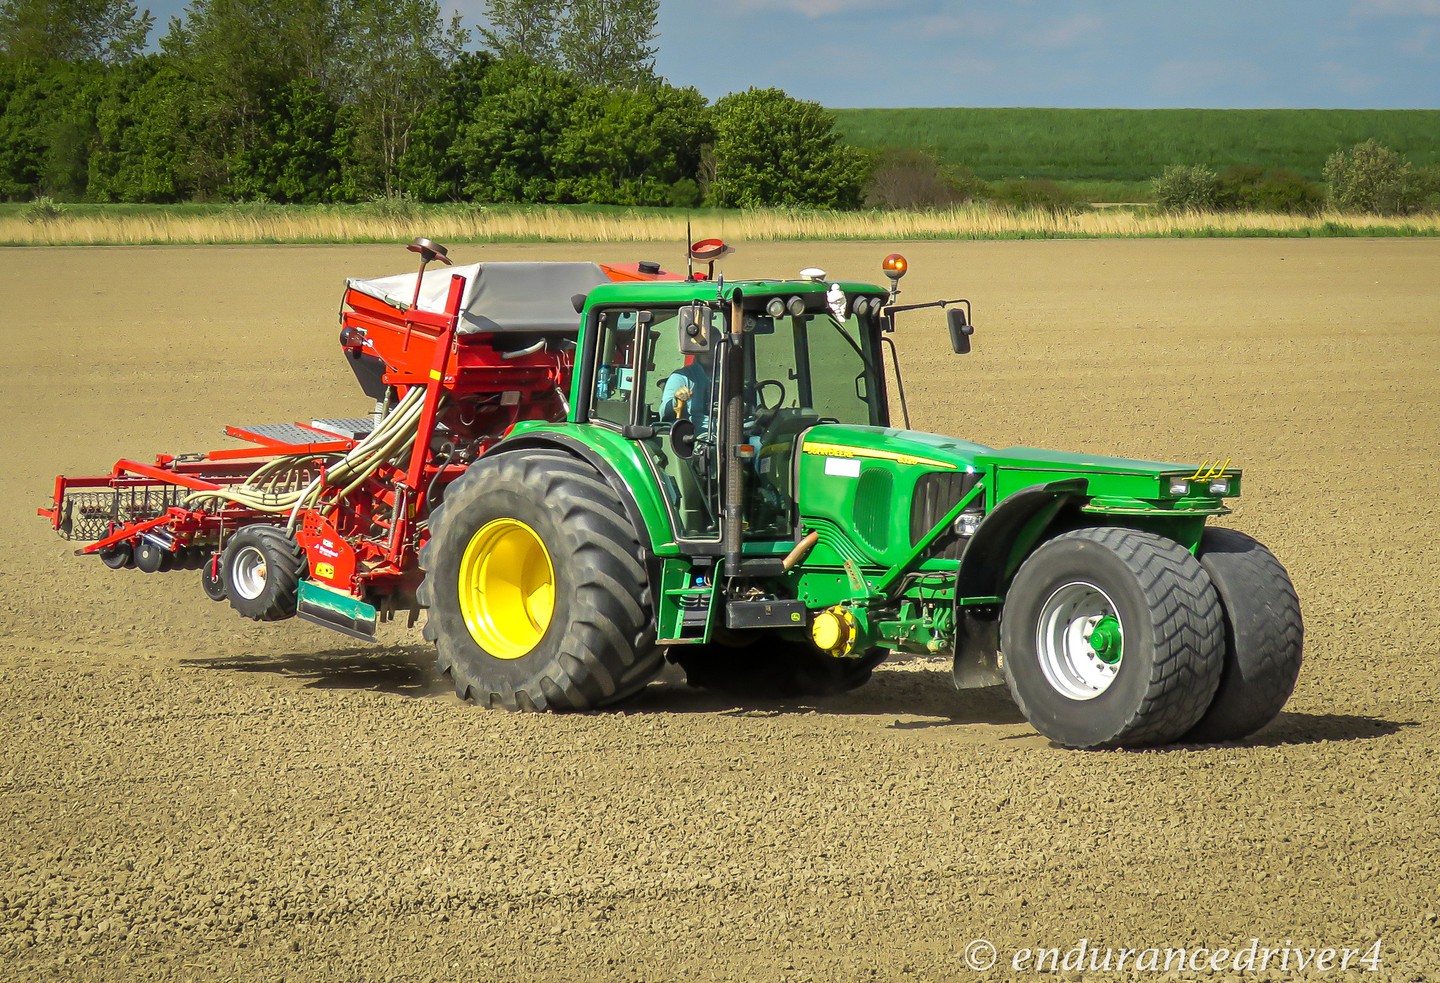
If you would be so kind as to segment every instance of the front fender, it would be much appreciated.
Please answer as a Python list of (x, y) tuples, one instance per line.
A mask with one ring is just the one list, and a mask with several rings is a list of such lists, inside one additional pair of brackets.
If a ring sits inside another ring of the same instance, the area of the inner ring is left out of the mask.
[(1003, 597), (1004, 591), (1020, 565), (1038, 543), (1045, 529), (1062, 508), (1075, 499), (1087, 497), (1088, 482), (1083, 478), (1070, 478), (1027, 487), (1008, 496), (986, 515), (964, 552), (957, 575), (957, 598)]

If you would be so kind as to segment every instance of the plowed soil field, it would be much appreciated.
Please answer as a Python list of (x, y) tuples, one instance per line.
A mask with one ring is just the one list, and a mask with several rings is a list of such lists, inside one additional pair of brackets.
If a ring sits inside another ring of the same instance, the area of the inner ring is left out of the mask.
[[(909, 247), (905, 300), (970, 296), (979, 328), (971, 357), (950, 357), (940, 318), (915, 315), (899, 332), (915, 426), (1002, 446), (1022, 444), (1169, 459), (1234, 458), (1248, 482), (1229, 523), (1267, 542), (1294, 576), (1307, 624), (1306, 667), (1284, 715), (1247, 745), (1097, 753), (1061, 751), (1033, 732), (1001, 689), (955, 692), (943, 661), (883, 665), (870, 685), (842, 698), (738, 705), (664, 677), (623, 710), (583, 715), (517, 715), (463, 706), (433, 674), (418, 631), (389, 626), (375, 647), (297, 621), (259, 627), (204, 599), (194, 572), (149, 576), (78, 557), (35, 516), (57, 473), (104, 473), (116, 459), (225, 446), (221, 426), (358, 415), (369, 409), (337, 350), (335, 314), (344, 277), (406, 271), (413, 257), (398, 246), (0, 250), (0, 354), (0, 976), (7, 979), (686, 980), (973, 979), (993, 943), (998, 977), (1033, 974), (1033, 949), (1278, 948), (1298, 952), (1214, 976), (1285, 980), (1309, 973), (1400, 980), (1440, 979), (1440, 808), (1440, 651), (1440, 240), (918, 243)], [(835, 276), (875, 280), (888, 244), (740, 245), (726, 276), (785, 275), (818, 264)], [(456, 259), (675, 259), (675, 246), (456, 247)], [(1086, 978), (1130, 977), (1140, 957), (1085, 973)], [(1342, 948), (1378, 957), (1340, 974)], [(1329, 974), (1308, 959), (1334, 947)]]

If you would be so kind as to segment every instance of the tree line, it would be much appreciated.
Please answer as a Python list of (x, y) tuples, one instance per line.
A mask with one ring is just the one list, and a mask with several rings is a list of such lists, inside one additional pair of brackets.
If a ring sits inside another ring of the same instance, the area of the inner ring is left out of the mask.
[(774, 89), (748, 90), (710, 103), (694, 88), (672, 86), (654, 72), (657, 0), (488, 0), (479, 52), (458, 18), (443, 18), (439, 0), (195, 0), (165, 27), (157, 51), (144, 50), (154, 20), (128, 0), (0, 0), (0, 199), (164, 203), (190, 201), (354, 202), (399, 197), (428, 202), (859, 207), (866, 175), (863, 156), (840, 140), (829, 112)]

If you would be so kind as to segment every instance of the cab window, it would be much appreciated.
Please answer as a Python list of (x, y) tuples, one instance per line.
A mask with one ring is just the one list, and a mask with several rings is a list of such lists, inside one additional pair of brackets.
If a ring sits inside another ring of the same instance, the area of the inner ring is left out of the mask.
[(592, 420), (608, 422), (618, 427), (627, 426), (631, 421), (632, 397), (635, 387), (635, 344), (640, 313), (635, 310), (605, 310), (598, 314), (598, 343), (590, 415)]

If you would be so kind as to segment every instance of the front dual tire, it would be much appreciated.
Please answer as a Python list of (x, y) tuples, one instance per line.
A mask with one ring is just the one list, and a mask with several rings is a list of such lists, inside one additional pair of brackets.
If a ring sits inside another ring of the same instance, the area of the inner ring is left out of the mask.
[(1004, 671), (1012, 696), (1027, 719), (1041, 734), (1062, 745), (1079, 748), (1128, 747), (1166, 743), (1178, 739), (1198, 722), (1216, 694), (1225, 657), (1221, 604), (1207, 573), (1185, 548), (1161, 536), (1128, 528), (1081, 528), (1045, 542), (1021, 565), (1007, 596), (1001, 628)]
[(1273, 720), (1289, 697), (1299, 671), (1303, 636), (1298, 601), (1285, 569), (1257, 541), (1232, 530), (1206, 529), (1197, 556), (1165, 537), (1129, 528), (1078, 529), (1045, 542), (1021, 565), (1008, 594), (1000, 633), (1005, 672), (1012, 696), (1034, 728), (1060, 745), (1081, 748), (1134, 747), (1178, 742), (1241, 740)]

